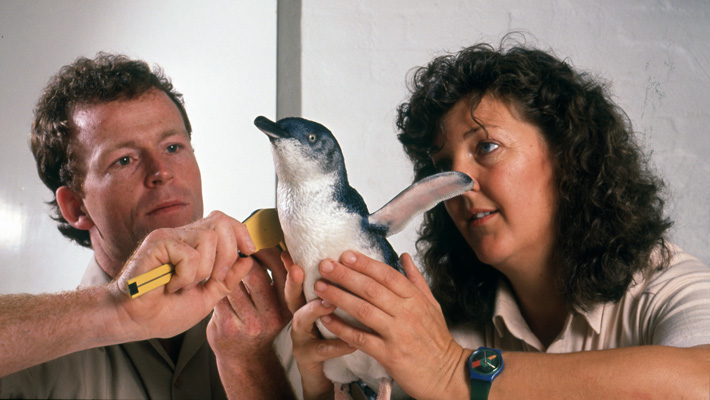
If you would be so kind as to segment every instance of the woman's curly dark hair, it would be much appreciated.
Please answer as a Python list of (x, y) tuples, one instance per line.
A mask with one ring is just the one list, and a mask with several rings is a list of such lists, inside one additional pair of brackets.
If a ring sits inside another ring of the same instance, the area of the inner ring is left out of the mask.
[[(30, 135), (31, 149), (35, 158), (39, 175), (46, 186), (55, 194), (58, 188), (65, 185), (77, 192), (81, 193), (83, 177), (73, 153), (72, 139), (73, 135), (70, 122), (74, 111), (78, 106), (107, 103), (112, 101), (135, 99), (151, 89), (157, 89), (164, 92), (177, 106), (182, 116), (188, 135), (191, 135), (191, 126), (183, 103), (182, 94), (174, 90), (173, 85), (160, 68), (151, 69), (144, 61), (132, 60), (125, 56), (100, 53), (93, 59), (79, 58), (69, 65), (65, 66), (49, 80), (34, 110), (35, 117)], [(91, 247), (88, 231), (73, 228), (62, 216), (55, 196), (49, 204), (52, 208), (52, 218), (58, 222), (58, 229), (63, 235), (85, 247)]]
[[(593, 304), (618, 301), (631, 284), (634, 274), (651, 270), (650, 256), (654, 249), (660, 249), (661, 261), (657, 268), (668, 264), (669, 252), (664, 238), (672, 223), (663, 214), (662, 181), (651, 172), (646, 157), (635, 140), (628, 117), (610, 98), (604, 85), (586, 73), (578, 73), (567, 64), (546, 52), (518, 44), (506, 48), (505, 39), (498, 50), (487, 44), (478, 44), (456, 53), (438, 57), (425, 67), (418, 68), (412, 76), (409, 100), (399, 106), (397, 124), (400, 131), (398, 137), (414, 164), (415, 180), (436, 173), (430, 157), (435, 137), (441, 130), (441, 118), (457, 103), (464, 99), (470, 102), (472, 114), (484, 95), (489, 95), (513, 108), (522, 119), (540, 128), (550, 149), (558, 192), (558, 202), (555, 258), (559, 267), (556, 284), (569, 309), (587, 310)], [(479, 261), (454, 224), (441, 203), (425, 214), (417, 244), (433, 291), (450, 324), (471, 324), (482, 326), (491, 321), (499, 272)]]

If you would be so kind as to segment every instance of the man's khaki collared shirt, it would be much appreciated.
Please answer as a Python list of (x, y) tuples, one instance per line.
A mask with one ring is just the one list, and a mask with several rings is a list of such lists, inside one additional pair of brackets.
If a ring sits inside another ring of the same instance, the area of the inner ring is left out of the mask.
[[(220, 399), (226, 398), (219, 376), (214, 356), (206, 339), (206, 328), (209, 317), (185, 332), (176, 364), (156, 339), (90, 349), (67, 355), (51, 361), (23, 370), (0, 379), (0, 398), (51, 398), (96, 399)], [(108, 283), (110, 279), (92, 257), (80, 287), (84, 287)]]

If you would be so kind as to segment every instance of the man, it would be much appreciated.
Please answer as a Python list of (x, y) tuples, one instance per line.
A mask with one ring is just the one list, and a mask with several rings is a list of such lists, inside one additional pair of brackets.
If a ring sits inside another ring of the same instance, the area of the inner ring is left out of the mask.
[[(226, 396), (217, 371), (225, 373), (225, 385), (231, 394), (267, 398), (290, 396), (290, 388), (271, 343), (289, 318), (281, 296), (285, 273), (277, 252), (261, 251), (255, 258), (240, 258), (238, 253), (252, 254), (255, 249), (243, 224), (217, 211), (203, 220), (200, 172), (190, 143), (191, 127), (180, 96), (160, 71), (153, 71), (143, 62), (101, 53), (95, 60), (82, 58), (61, 69), (48, 85), (36, 107), (31, 142), (41, 179), (54, 193), (54, 217), (62, 234), (95, 252), (78, 291), (57, 295), (0, 297), (3, 349), (0, 376), (64, 355), (68, 355), (0, 379), (0, 397), (169, 398), (221, 398)], [(175, 266), (175, 275), (167, 286), (131, 300), (124, 292), (128, 279), (169, 261)], [(272, 271), (273, 283), (262, 267), (264, 263)], [(216, 304), (211, 321), (205, 318)], [(214, 351), (207, 343), (206, 328)]]

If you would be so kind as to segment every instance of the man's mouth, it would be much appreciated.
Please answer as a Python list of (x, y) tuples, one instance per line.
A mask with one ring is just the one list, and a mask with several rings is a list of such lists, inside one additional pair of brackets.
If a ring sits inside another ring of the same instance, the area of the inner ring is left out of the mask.
[(166, 212), (169, 212), (176, 209), (186, 206), (188, 204), (181, 202), (168, 202), (166, 203), (162, 203), (147, 213), (147, 215), (151, 216)]

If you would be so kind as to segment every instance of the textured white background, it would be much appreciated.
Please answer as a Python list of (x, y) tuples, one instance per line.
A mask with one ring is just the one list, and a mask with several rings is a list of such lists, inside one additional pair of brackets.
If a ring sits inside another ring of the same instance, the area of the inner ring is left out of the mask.
[[(544, 49), (552, 49), (559, 57), (566, 58), (578, 69), (589, 71), (609, 82), (616, 102), (626, 111), (659, 172), (665, 178), (670, 190), (667, 211), (675, 221), (673, 241), (710, 264), (710, 131), (710, 23), (710, 1), (594, 0), (492, 1), (372, 0), (350, 1), (303, 0), (302, 40), (303, 116), (322, 122), (336, 134), (344, 151), (352, 185), (359, 190), (372, 210), (378, 208), (407, 185), (412, 176), (410, 166), (395, 136), (395, 108), (406, 97), (405, 76), (412, 67), (426, 64), (435, 56), (483, 41), (497, 45), (506, 32), (516, 30), (526, 32), (529, 40)], [(416, 220), (409, 229), (390, 240), (398, 251), (414, 251), (415, 228), (420, 224)]]
[[(624, 108), (670, 190), (667, 211), (676, 222), (673, 232), (674, 241), (709, 264), (710, 260), (710, 159), (709, 111), (710, 94), (710, 3), (704, 1), (574, 0), (523, 1), (433, 0), (302, 0), (302, 45), (300, 51), (302, 80), (301, 115), (325, 123), (337, 136), (343, 149), (352, 183), (374, 211), (411, 182), (411, 168), (394, 134), (395, 107), (406, 97), (405, 76), (412, 67), (427, 63), (433, 57), (483, 40), (495, 44), (511, 29), (526, 32), (529, 40), (610, 82), (616, 101)], [(91, 253), (67, 242), (56, 230), (44, 203), (51, 197), (38, 178), (27, 142), (32, 108), (49, 75), (80, 55), (92, 56), (99, 50), (122, 52), (160, 64), (184, 94), (195, 131), (193, 140), (202, 171), (206, 210), (219, 209), (241, 219), (254, 209), (273, 205), (273, 169), (268, 142), (251, 126), (255, 115), (276, 116), (276, 0), (210, 1), (156, 1), (138, 0), (122, 2), (2, 0), (0, 6), (0, 175), (0, 293), (56, 291), (75, 287)], [(413, 252), (417, 221), (391, 240), (397, 250)]]
[(193, 128), (193, 143), (202, 172), (205, 213), (218, 208), (241, 220), (255, 208), (274, 206), (274, 176), (268, 141), (251, 123), (257, 114), (275, 114), (276, 78), (276, 0), (174, 1), (133, 0), (129, 1), (43, 1), (1, 0), (0, 5), (0, 135), (3, 143), (0, 150), (0, 293), (54, 291), (74, 288), (78, 284), (92, 253), (62, 237), (49, 217), (46, 203), (52, 195), (38, 177), (28, 142), (33, 107), (48, 77), (79, 56), (93, 57), (98, 51), (120, 52), (161, 66), (184, 97)]

